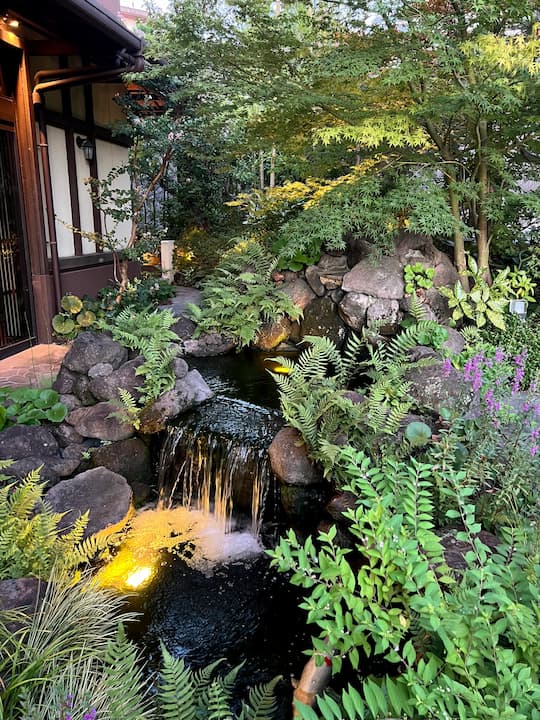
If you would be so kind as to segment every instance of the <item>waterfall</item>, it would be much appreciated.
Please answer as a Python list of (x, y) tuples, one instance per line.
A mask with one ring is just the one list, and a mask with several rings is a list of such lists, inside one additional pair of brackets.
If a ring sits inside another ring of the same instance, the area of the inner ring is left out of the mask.
[(282, 422), (278, 413), (240, 400), (219, 396), (212, 401), (182, 418), (178, 424), (169, 428), (161, 453), (159, 476), (160, 506), (165, 508), (176, 502), (207, 514), (212, 513), (226, 532), (231, 532), (239, 524), (247, 524), (255, 536), (259, 535), (264, 515), (265, 502), (274, 479), (269, 463), (267, 449)]

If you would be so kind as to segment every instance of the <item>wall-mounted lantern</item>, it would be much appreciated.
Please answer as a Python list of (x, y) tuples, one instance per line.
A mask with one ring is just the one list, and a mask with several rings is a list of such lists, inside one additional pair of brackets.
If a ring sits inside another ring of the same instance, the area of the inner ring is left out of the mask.
[(522, 299), (512, 299), (509, 303), (509, 312), (515, 315), (521, 319), (521, 320), (525, 320), (527, 314), (527, 310), (528, 304), (526, 300)]
[(88, 138), (84, 138), (79, 136), (76, 139), (76, 143), (78, 147), (82, 149), (85, 158), (89, 163), (93, 161), (95, 157), (95, 152), (96, 148), (94, 142)]

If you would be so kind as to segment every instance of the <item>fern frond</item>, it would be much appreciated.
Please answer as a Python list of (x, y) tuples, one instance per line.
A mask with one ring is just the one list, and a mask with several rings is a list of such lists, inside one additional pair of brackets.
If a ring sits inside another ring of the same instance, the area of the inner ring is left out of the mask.
[(151, 710), (141, 668), (138, 665), (138, 653), (135, 645), (127, 640), (123, 624), (120, 623), (116, 638), (110, 641), (105, 652), (104, 665), (104, 681), (108, 699), (108, 709), (110, 720), (124, 720), (130, 717), (139, 720), (152, 716)]
[(260, 684), (250, 689), (247, 703), (243, 702), (239, 720), (272, 720), (277, 707), (274, 691), (277, 685), (281, 680), (283, 676), (278, 676), (266, 683)]
[(194, 684), (191, 672), (182, 659), (173, 658), (162, 643), (162, 650), (163, 662), (158, 685), (158, 703), (162, 720), (177, 720), (181, 718), (185, 720), (194, 720), (197, 708)]

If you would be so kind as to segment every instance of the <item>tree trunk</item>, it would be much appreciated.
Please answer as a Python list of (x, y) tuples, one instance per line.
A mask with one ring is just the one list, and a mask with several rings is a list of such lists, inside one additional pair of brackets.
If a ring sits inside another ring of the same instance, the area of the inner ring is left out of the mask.
[(463, 234), (460, 229), (461, 218), (459, 204), (459, 199), (455, 191), (451, 186), (456, 180), (454, 170), (449, 173), (450, 177), (448, 190), (452, 214), (454, 219), (454, 230), (453, 234), (454, 244), (454, 263), (459, 274), (462, 287), (465, 291), (469, 291), (469, 280), (466, 274), (467, 265), (466, 262), (465, 247)]
[(276, 149), (273, 145), (271, 153), (270, 168), (269, 187), (274, 189), (275, 185), (275, 169)]
[(259, 186), (260, 190), (265, 190), (265, 178), (264, 157), (263, 150), (259, 150)]
[(491, 279), (489, 266), (490, 256), (490, 244), (488, 222), (486, 211), (486, 206), (489, 190), (489, 177), (488, 164), (485, 155), (487, 140), (487, 122), (483, 120), (478, 122), (478, 134), (480, 143), (479, 152), (479, 166), (478, 173), (479, 191), (477, 239), (478, 253), (478, 268), (483, 271), (484, 278), (488, 283)]
[(317, 696), (321, 694), (327, 687), (331, 679), (332, 671), (331, 656), (324, 655), (323, 662), (320, 666), (316, 666), (315, 656), (311, 657), (304, 667), (302, 674), (293, 694), (293, 715), (297, 718), (299, 714), (296, 706), (297, 702), (313, 707)]

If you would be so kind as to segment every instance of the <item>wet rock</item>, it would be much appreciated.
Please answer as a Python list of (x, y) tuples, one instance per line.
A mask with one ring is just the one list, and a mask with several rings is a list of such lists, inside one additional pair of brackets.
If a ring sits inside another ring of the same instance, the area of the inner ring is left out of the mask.
[(349, 491), (341, 491), (332, 497), (326, 506), (325, 510), (331, 518), (338, 522), (345, 522), (347, 518), (344, 518), (343, 513), (349, 510), (355, 510), (358, 502), (358, 496)]
[(139, 438), (130, 438), (98, 447), (92, 450), (90, 454), (90, 467), (104, 467), (124, 477), (131, 484), (136, 482), (149, 483), (153, 474), (149, 447)]
[(286, 426), (277, 433), (268, 450), (272, 469), (280, 481), (288, 485), (305, 486), (322, 483), (323, 478), (321, 472), (308, 457), (306, 446), (301, 442), (301, 438), (297, 430)]
[(291, 330), (291, 321), (285, 316), (273, 322), (265, 323), (261, 326), (253, 343), (254, 349), (264, 351), (271, 350), (275, 348), (289, 337)]
[(303, 531), (308, 532), (317, 525), (324, 507), (328, 499), (329, 489), (328, 484), (321, 484), (317, 485), (306, 486), (292, 485), (280, 485), (280, 496), (283, 509), (290, 523)]
[(118, 401), (120, 397), (118, 391), (121, 388), (129, 392), (137, 402), (140, 398), (141, 394), (141, 389), (144, 384), (144, 379), (140, 375), (136, 375), (136, 370), (144, 363), (144, 359), (141, 355), (136, 358), (126, 362), (116, 370), (108, 374), (95, 377), (90, 380), (89, 388), (93, 396), (100, 401), (110, 401), (114, 400)]
[(105, 468), (100, 467), (88, 470), (70, 479), (63, 480), (45, 494), (44, 498), (50, 505), (55, 512), (65, 513), (58, 526), (61, 532), (68, 532), (78, 518), (88, 510), (89, 514), (89, 521), (83, 537), (87, 537), (102, 532), (113, 532), (122, 528), (129, 518), (132, 512), (132, 491), (125, 478)]
[(369, 259), (361, 261), (356, 265), (343, 277), (342, 291), (360, 293), (380, 298), (400, 300), (403, 296), (404, 291), (403, 268), (397, 256), (386, 256), (380, 259), (374, 260)]
[(73, 342), (72, 346), (64, 358), (62, 366), (71, 371), (83, 374), (88, 372), (93, 366), (99, 363), (110, 363), (115, 370), (128, 359), (128, 350), (105, 333), (97, 332), (83, 332)]
[(66, 421), (73, 426), (82, 437), (97, 438), (102, 440), (117, 441), (131, 437), (134, 433), (134, 429), (128, 422), (123, 422), (112, 414), (119, 412), (119, 408), (115, 404), (108, 402), (100, 402), (93, 406), (89, 407), (79, 408), (73, 411), (67, 416)]
[(171, 330), (175, 332), (181, 340), (191, 339), (197, 327), (196, 323), (192, 320), (184, 316), (180, 316), (173, 326), (172, 325)]
[(12, 459), (16, 460), (26, 458), (30, 456), (37, 457), (42, 457), (58, 455), (59, 449), (58, 443), (50, 430), (43, 426), (31, 426), (15, 425), (3, 430), (0, 434), (0, 459)]
[(140, 416), (140, 432), (147, 434), (152, 434), (163, 430), (168, 422), (187, 410), (211, 398), (213, 393), (197, 370), (192, 370), (182, 379), (177, 381), (173, 389), (163, 394), (159, 399), (143, 410)]
[(316, 296), (316, 295), (305, 280), (295, 277), (294, 282), (288, 282), (279, 289), (290, 298), (295, 304), (303, 310), (304, 310)]
[(337, 307), (328, 296), (323, 298), (317, 298), (311, 302), (304, 312), (304, 316), (301, 322), (301, 328), (302, 336), (311, 335), (326, 337), (334, 342), (339, 348), (343, 343), (346, 336), (346, 329), (345, 325), (337, 313)]
[(183, 341), (183, 351), (186, 356), (203, 357), (215, 356), (225, 354), (230, 352), (236, 348), (236, 343), (224, 334), (220, 333), (202, 333), (198, 338), (187, 339)]
[[(455, 570), (464, 570), (468, 567), (464, 556), (473, 549), (471, 543), (455, 539), (456, 529), (440, 530), (441, 540), (444, 550), (444, 557), (449, 567)], [(496, 550), (501, 541), (498, 537), (486, 531), (482, 530), (475, 536), (492, 551)]]

